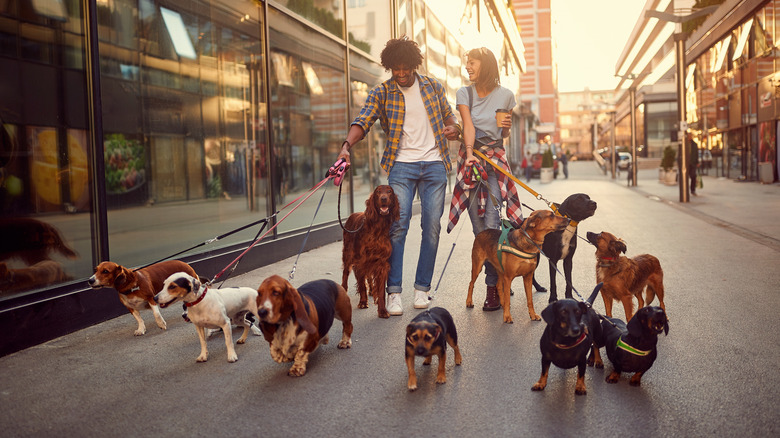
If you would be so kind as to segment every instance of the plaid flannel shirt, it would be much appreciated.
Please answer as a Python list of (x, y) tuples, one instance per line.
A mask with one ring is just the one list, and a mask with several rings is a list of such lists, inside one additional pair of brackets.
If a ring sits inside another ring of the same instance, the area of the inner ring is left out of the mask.
[[(458, 222), (460, 214), (469, 208), (469, 194), (477, 185), (478, 216), (483, 217), (486, 209), (487, 199), (489, 195), (485, 184), (473, 184), (464, 179), (465, 165), (465, 148), (461, 147), (458, 152), (456, 183), (454, 187), (451, 202), (447, 230), (449, 234)], [(500, 202), (506, 202), (506, 213), (509, 220), (515, 224), (521, 224), (523, 220), (521, 205), (516, 187), (510, 178), (499, 172), (495, 171), (499, 185), (501, 196)], [(482, 144), (477, 149), (487, 156), (490, 160), (511, 173), (510, 168), (505, 156), (505, 150), (500, 145), (500, 140), (486, 145)], [(485, 168), (491, 164), (484, 163)]]
[[(388, 174), (395, 162), (402, 134), (405, 111), (404, 97), (395, 80), (391, 78), (371, 90), (361, 111), (352, 123), (361, 127), (366, 135), (377, 119), (386, 135), (387, 139), (381, 163), (382, 167)], [(435, 79), (415, 73), (416, 79), (415, 85), (419, 85), (421, 94), (435, 137), (437, 146), (448, 172), (452, 169), (446, 137), (443, 135), (444, 122), (454, 115), (447, 99), (444, 87)]]

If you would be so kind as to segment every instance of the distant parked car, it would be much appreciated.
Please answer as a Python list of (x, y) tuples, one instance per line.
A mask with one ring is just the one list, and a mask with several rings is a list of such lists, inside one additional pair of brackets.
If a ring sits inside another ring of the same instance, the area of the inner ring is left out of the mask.
[(631, 164), (632, 160), (631, 154), (627, 152), (618, 152), (617, 161), (617, 165), (618, 169), (623, 170), (627, 170)]

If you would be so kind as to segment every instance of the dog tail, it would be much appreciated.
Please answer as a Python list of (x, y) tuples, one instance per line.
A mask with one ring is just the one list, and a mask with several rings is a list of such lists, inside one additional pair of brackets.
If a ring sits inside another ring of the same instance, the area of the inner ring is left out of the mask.
[(601, 282), (596, 285), (592, 293), (587, 300), (587, 302), (591, 305), (593, 304), (599, 292), (603, 285), (603, 282)]

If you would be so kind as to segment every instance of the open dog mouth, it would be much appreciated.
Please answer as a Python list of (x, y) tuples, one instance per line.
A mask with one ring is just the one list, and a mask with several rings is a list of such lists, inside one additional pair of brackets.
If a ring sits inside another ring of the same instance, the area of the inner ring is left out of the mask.
[(158, 304), (161, 308), (165, 308), (167, 307), (175, 302), (177, 298), (173, 298), (175, 299), (165, 302), (159, 302), (158, 300)]
[(381, 215), (385, 215), (389, 214), (390, 208), (386, 206), (381, 206), (379, 209), (379, 211)]

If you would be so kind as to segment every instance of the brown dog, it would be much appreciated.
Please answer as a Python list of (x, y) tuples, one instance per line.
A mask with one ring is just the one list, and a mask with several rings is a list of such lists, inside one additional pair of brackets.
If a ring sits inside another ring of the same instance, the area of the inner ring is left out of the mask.
[(500, 302), (503, 309), (503, 318), (505, 323), (513, 323), (510, 311), (510, 288), (513, 279), (519, 276), (523, 277), (529, 315), (532, 320), (541, 320), (540, 316), (536, 313), (533, 306), (532, 293), (533, 274), (537, 266), (538, 261), (537, 256), (547, 234), (551, 232), (563, 230), (567, 227), (569, 220), (548, 210), (536, 210), (523, 223), (520, 229), (512, 229), (508, 234), (505, 242), (498, 242), (503, 231), (495, 229), (488, 229), (483, 231), (476, 236), (472, 250), (472, 274), (466, 302), (466, 307), (473, 307), (472, 297), (474, 284), (483, 266), (485, 260), (489, 261), (497, 271)]
[(343, 265), (342, 287), (348, 291), (349, 270), (353, 270), (357, 281), (357, 290), (360, 298), (357, 308), (368, 308), (367, 287), (376, 305), (379, 318), (390, 318), (385, 306), (385, 290), (390, 268), (389, 259), (393, 249), (390, 240), (390, 226), (401, 217), (397, 197), (389, 185), (379, 185), (366, 201), (366, 211), (351, 214), (344, 226), (342, 259)]
[(288, 372), (289, 376), (299, 377), (305, 375), (309, 356), (321, 343), (325, 345), (328, 341), (327, 335), (333, 323), (334, 317), (342, 321), (343, 326), (342, 337), (338, 345), (339, 349), (351, 348), (352, 343), (351, 336), (353, 329), (351, 321), (352, 308), (349, 298), (343, 287), (330, 280), (318, 280), (306, 283), (296, 289), (287, 281), (276, 274), (264, 280), (258, 289), (257, 306), (260, 328), (270, 345), (270, 352), (272, 359), (279, 363), (294, 361), (293, 365)]
[(88, 284), (94, 289), (105, 287), (110, 287), (116, 290), (122, 303), (137, 321), (138, 327), (133, 335), (140, 336), (145, 334), (146, 328), (143, 320), (140, 316), (139, 310), (151, 308), (157, 325), (163, 330), (167, 329), (167, 325), (160, 312), (154, 297), (163, 288), (164, 282), (170, 275), (179, 272), (184, 272), (198, 279), (198, 277), (193, 268), (183, 261), (171, 260), (158, 263), (136, 270), (131, 270), (110, 261), (100, 263), (95, 269), (95, 274), (88, 279)]
[(419, 314), (411, 321), (406, 330), (405, 361), (408, 371), (408, 379), (407, 384), (409, 392), (417, 389), (417, 378), (414, 369), (414, 363), (416, 355), (424, 357), (423, 365), (431, 365), (433, 354), (438, 357), (437, 385), (446, 383), (445, 365), (446, 361), (446, 345), (449, 344), (454, 349), (454, 361), (457, 366), (461, 365), (462, 357), (459, 349), (457, 331), (453, 320), (450, 314), (446, 309), (439, 307), (434, 307)]
[(0, 296), (6, 295), (12, 293), (26, 291), (65, 281), (72, 279), (64, 271), (61, 263), (51, 260), (45, 260), (28, 267), (17, 269), (8, 268), (5, 262), (0, 262)]
[[(630, 321), (633, 315), (633, 297), (636, 296), (639, 308), (649, 305), (657, 294), (661, 307), (665, 313), (664, 297), (663, 272), (659, 260), (654, 256), (647, 254), (643, 254), (630, 258), (619, 254), (626, 252), (627, 248), (624, 241), (607, 232), (595, 233), (587, 232), (587, 240), (596, 247), (596, 268), (597, 282), (604, 282), (601, 292), (604, 302), (606, 315), (612, 318), (612, 308), (613, 300), (618, 300), (622, 302), (624, 307), (626, 320)], [(642, 292), (646, 289), (645, 300), (642, 296)]]

